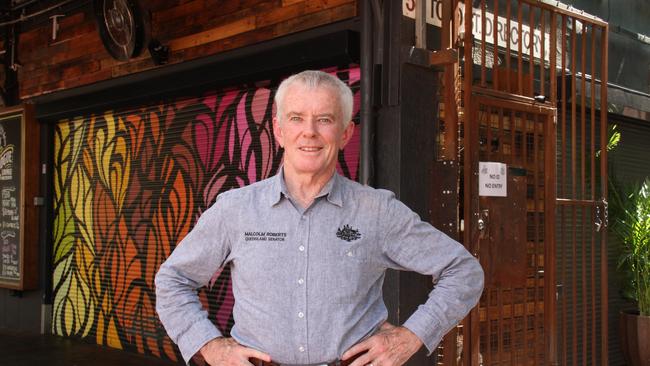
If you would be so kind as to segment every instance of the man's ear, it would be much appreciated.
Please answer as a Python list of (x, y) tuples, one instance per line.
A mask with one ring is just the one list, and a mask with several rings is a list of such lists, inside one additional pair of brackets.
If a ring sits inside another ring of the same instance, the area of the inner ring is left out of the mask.
[(282, 129), (281, 131), (280, 123), (277, 117), (273, 117), (273, 128), (274, 136), (277, 142), (282, 148), (284, 147)]
[(346, 146), (353, 136), (355, 127), (354, 121), (350, 121), (345, 128), (342, 135), (340, 149), (342, 149)]

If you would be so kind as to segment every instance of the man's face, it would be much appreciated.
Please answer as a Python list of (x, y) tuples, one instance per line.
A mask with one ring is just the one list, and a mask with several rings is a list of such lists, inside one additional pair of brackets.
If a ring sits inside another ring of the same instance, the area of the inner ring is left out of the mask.
[(293, 173), (317, 175), (323, 174), (328, 175), (334, 171), (337, 161), (338, 151), (346, 145), (352, 136), (354, 128), (354, 123), (349, 123), (344, 129), (338, 97), (333, 89), (329, 87), (322, 87), (310, 89), (298, 83), (289, 86), (284, 96), (282, 112), (280, 120), (274, 119), (274, 131), (277, 141), (284, 149), (284, 167)]

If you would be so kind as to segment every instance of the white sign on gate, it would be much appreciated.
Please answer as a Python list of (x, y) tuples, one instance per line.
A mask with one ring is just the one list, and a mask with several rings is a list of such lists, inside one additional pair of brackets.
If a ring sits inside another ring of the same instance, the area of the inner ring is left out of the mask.
[(479, 162), (479, 196), (484, 196), (507, 197), (507, 164), (496, 162)]

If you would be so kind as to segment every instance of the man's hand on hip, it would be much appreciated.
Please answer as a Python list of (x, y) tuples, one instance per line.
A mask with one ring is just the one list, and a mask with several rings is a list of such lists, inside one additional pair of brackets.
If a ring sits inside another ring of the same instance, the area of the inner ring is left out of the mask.
[(405, 327), (397, 327), (385, 321), (380, 328), (379, 332), (352, 347), (341, 356), (344, 361), (357, 354), (362, 353), (350, 366), (364, 366), (368, 365), (377, 366), (401, 366), (422, 346), (422, 342), (415, 334)]
[(202, 347), (199, 351), (208, 365), (215, 366), (233, 366), (252, 365), (249, 361), (250, 358), (256, 358), (270, 363), (271, 359), (270, 356), (257, 350), (242, 346), (233, 339), (229, 338), (220, 337), (211, 340)]

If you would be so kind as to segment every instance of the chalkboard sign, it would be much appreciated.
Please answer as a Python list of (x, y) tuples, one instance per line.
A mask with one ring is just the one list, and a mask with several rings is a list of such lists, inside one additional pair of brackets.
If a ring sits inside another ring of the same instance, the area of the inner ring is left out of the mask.
[[(4, 287), (21, 290), (35, 287), (37, 277), (34, 273), (37, 271), (36, 256), (38, 224), (35, 210), (32, 203), (26, 201), (27, 195), (33, 196), (38, 186), (38, 139), (33, 138), (38, 135), (37, 126), (31, 118), (31, 108), (20, 107), (0, 111), (0, 287)], [(30, 145), (30, 149), (26, 151), (26, 142)], [(25, 231), (26, 226), (31, 229)], [(29, 125), (30, 131), (26, 130)]]
[(0, 119), (0, 254), (0, 280), (19, 281), (20, 277), (19, 261), (20, 257), (20, 212), (21, 172), (20, 168), (22, 143), (21, 139), (22, 115), (11, 115)]

